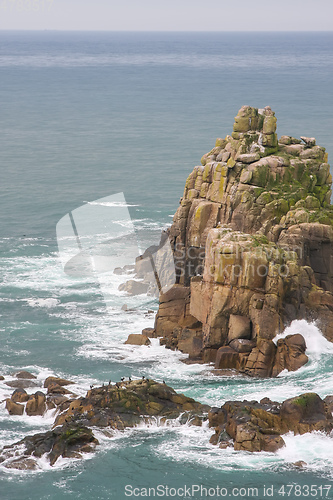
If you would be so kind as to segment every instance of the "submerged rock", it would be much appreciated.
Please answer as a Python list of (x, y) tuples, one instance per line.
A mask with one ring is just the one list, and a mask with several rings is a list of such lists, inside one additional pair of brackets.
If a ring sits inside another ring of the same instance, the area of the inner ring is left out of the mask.
[(18, 403), (27, 402), (30, 396), (27, 393), (24, 389), (20, 388), (14, 391), (11, 397), (11, 400), (16, 403)]
[(141, 422), (143, 418), (159, 417), (176, 418), (186, 411), (188, 415), (201, 414), (209, 408), (184, 395), (176, 393), (173, 389), (165, 384), (161, 384), (152, 380), (144, 379), (125, 382), (125, 381), (112, 385), (91, 389), (84, 398), (79, 398), (72, 401), (67, 409), (55, 418), (54, 427), (65, 423), (79, 421), (85, 425), (105, 427), (109, 426), (116, 429), (121, 429), (134, 426)]

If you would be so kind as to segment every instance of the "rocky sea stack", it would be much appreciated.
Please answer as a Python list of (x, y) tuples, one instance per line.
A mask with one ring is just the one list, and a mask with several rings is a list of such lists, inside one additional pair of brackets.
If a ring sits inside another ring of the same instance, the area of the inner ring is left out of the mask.
[(281, 340), (276, 344), (271, 340), (295, 319), (315, 320), (326, 338), (333, 342), (333, 208), (330, 203), (332, 178), (325, 148), (317, 145), (315, 138), (283, 136), (278, 140), (275, 114), (269, 106), (261, 110), (244, 105), (236, 116), (232, 134), (223, 139), (218, 138), (214, 148), (202, 157), (200, 166), (196, 166), (187, 179), (183, 196), (168, 233), (175, 258), (177, 282), (168, 292), (161, 294), (154, 335), (160, 337), (167, 347), (188, 353), (190, 358), (215, 363), (216, 368), (233, 368), (255, 376), (276, 376), (284, 369), (295, 370), (307, 362), (305, 341), (300, 334)]

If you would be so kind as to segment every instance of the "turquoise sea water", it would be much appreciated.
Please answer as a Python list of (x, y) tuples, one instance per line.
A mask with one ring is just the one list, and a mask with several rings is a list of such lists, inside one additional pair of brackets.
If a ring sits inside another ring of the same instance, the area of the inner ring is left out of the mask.
[[(59, 260), (55, 229), (60, 217), (87, 202), (123, 191), (143, 247), (150, 242), (150, 235), (170, 224), (189, 173), (216, 141), (231, 131), (234, 117), (243, 103), (258, 107), (270, 105), (278, 117), (278, 134), (315, 136), (333, 159), (333, 33), (210, 33), (110, 33), (0, 32), (0, 173), (0, 269), (0, 373), (10, 379), (10, 374), (23, 368), (34, 372), (40, 381), (52, 374), (76, 381), (75, 392), (83, 395), (92, 383), (99, 384), (125, 376), (146, 376), (167, 382), (176, 389), (213, 406), (231, 399), (259, 399), (266, 396), (279, 401), (306, 391), (316, 391), (322, 396), (333, 393), (333, 346), (324, 340), (315, 326), (302, 322), (292, 325), (290, 331), (303, 333), (308, 341), (310, 363), (296, 373), (265, 381), (213, 376), (208, 365), (184, 365), (181, 354), (167, 351), (155, 341), (151, 347), (136, 348), (122, 345), (129, 333), (139, 333), (143, 327), (152, 326), (157, 305), (151, 297), (139, 298), (136, 311), (122, 312), (119, 306), (128, 300), (119, 294), (106, 310), (102, 292), (94, 280), (73, 280), (64, 273)], [(259, 487), (259, 498), (264, 499), (264, 487), (274, 486), (274, 498), (281, 498), (277, 491), (282, 484), (333, 485), (333, 438), (316, 434), (286, 438), (287, 446), (276, 454), (246, 454), (209, 446), (210, 429), (180, 426), (176, 422), (167, 426), (152, 425), (120, 433), (110, 438), (96, 431), (101, 444), (95, 454), (82, 461), (59, 460), (53, 469), (42, 459), (39, 472), (16, 472), (0, 467), (0, 500), (29, 499), (124, 499), (126, 484), (140, 487), (202, 485), (208, 488)], [(11, 443), (26, 435), (49, 429), (53, 420), (51, 412), (43, 417), (11, 417), (0, 403), (0, 446)], [(13, 391), (0, 381), (0, 402)], [(291, 465), (300, 459), (309, 464), (302, 471)], [(206, 498), (197, 493), (191, 498)], [(300, 498), (293, 492), (288, 498)]]

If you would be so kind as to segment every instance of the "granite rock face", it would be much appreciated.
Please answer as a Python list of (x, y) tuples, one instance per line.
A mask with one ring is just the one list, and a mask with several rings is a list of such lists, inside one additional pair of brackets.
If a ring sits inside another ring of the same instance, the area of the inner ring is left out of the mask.
[[(173, 288), (160, 296), (160, 305), (155, 324), (156, 334), (167, 347), (180, 349), (192, 358), (215, 362), (218, 350), (227, 347), (236, 352), (219, 356), (218, 364), (223, 366), (223, 358), (228, 358), (227, 364), (253, 375), (275, 376), (283, 369), (296, 369), (307, 361), (304, 351), (291, 355), (295, 361), (291, 362), (285, 357), (289, 347), (271, 346), (272, 339), (294, 319), (316, 320), (327, 339), (333, 340), (333, 208), (330, 204), (332, 178), (325, 149), (316, 144), (315, 138), (283, 136), (278, 140), (276, 133), (276, 117), (270, 107), (259, 109), (243, 106), (236, 116), (232, 134), (217, 140), (214, 148), (202, 157), (200, 166), (195, 167), (186, 182), (184, 193), (168, 234), (174, 253), (177, 281)], [(252, 352), (248, 352), (249, 343), (242, 353), (238, 352), (240, 344), (230, 342), (242, 339), (255, 343)], [(262, 369), (268, 363), (269, 367)]]
[(22, 470), (35, 470), (39, 468), (36, 459), (45, 455), (52, 467), (61, 455), (64, 458), (82, 458), (82, 453), (93, 452), (99, 441), (94, 437), (92, 430), (78, 424), (74, 425), (66, 425), (47, 432), (25, 437), (21, 441), (5, 447), (1, 450), (0, 459), (0, 463), (4, 463), (6, 468)]

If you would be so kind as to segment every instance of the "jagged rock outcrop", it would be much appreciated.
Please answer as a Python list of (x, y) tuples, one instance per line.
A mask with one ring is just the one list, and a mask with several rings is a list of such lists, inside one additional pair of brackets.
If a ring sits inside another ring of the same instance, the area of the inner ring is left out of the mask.
[(286, 445), (281, 435), (290, 431), (296, 434), (302, 434), (313, 431), (321, 431), (329, 434), (333, 428), (333, 417), (328, 404), (315, 393), (306, 393), (294, 398), (290, 398), (282, 403), (277, 403), (265, 398), (259, 402), (253, 401), (235, 401), (227, 402), (220, 408), (212, 408), (209, 413), (209, 426), (215, 428), (215, 433), (211, 438), (210, 442), (223, 448), (233, 446), (235, 450), (241, 450), (253, 452), (265, 451), (273, 452)]
[[(332, 178), (325, 149), (316, 144), (315, 138), (283, 136), (277, 140), (275, 113), (268, 107), (261, 110), (244, 105), (236, 116), (232, 134), (223, 139), (217, 139), (215, 147), (201, 158), (202, 165), (195, 167), (186, 182), (184, 193), (169, 232), (176, 265), (177, 283), (171, 290), (160, 296), (160, 305), (155, 324), (156, 335), (163, 337), (162, 343), (171, 348), (179, 348), (194, 358), (215, 362), (218, 349), (224, 347), (224, 356), (231, 365), (248, 373), (260, 373), (260, 363), (272, 362), (267, 372), (276, 376), (281, 368), (293, 369), (307, 360), (304, 354), (292, 366), (280, 357), (280, 361), (273, 359), (273, 347), (268, 343), (294, 319), (316, 320), (327, 339), (333, 340), (333, 208), (330, 204)], [(242, 348), (255, 365), (246, 367), (246, 356), (238, 351)], [(252, 341), (258, 352), (247, 353)], [(229, 343), (242, 339), (247, 342)]]

